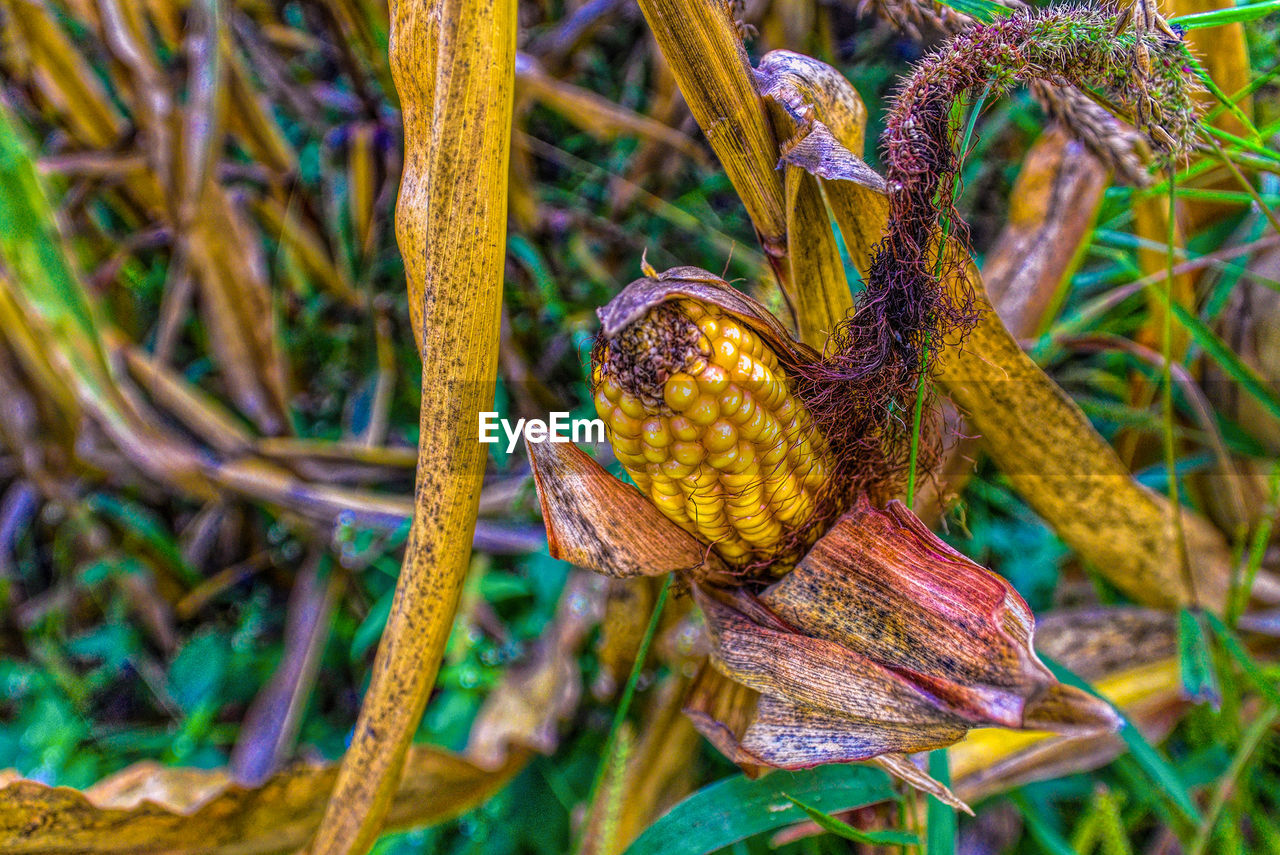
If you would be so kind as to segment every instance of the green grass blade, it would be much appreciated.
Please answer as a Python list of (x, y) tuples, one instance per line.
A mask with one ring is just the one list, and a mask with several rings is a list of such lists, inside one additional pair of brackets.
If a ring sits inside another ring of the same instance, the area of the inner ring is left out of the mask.
[(1207, 639), (1199, 612), (1184, 608), (1179, 611), (1178, 649), (1183, 690), (1189, 698), (1196, 701), (1208, 701), (1216, 708), (1221, 702), (1221, 695), (1213, 668)]
[(1057, 831), (1043, 820), (1036, 808), (1020, 793), (1014, 792), (1010, 798), (1020, 811), (1032, 838), (1036, 840), (1044, 850), (1052, 855), (1077, 855), (1076, 851), (1072, 848), (1069, 842)]
[(626, 851), (625, 855), (700, 855), (712, 852), (759, 833), (778, 829), (808, 819), (808, 814), (789, 799), (798, 798), (819, 811), (833, 813), (893, 799), (895, 794), (887, 774), (872, 767), (834, 764), (797, 772), (776, 772), (756, 780), (747, 779), (744, 775), (735, 775), (710, 785), (686, 798), (648, 828)]
[(1280, 707), (1280, 689), (1270, 680), (1237, 637), (1216, 615), (1207, 612), (1205, 616), (1210, 627), (1228, 653), (1240, 666), (1245, 675), (1259, 693), (1265, 697), (1270, 704)]
[[(1273, 415), (1280, 419), (1280, 395), (1260, 376), (1240, 359), (1236, 353), (1202, 321), (1194, 314), (1176, 302), (1171, 305), (1174, 317), (1188, 332), (1196, 343), (1226, 373)], [(1165, 294), (1157, 288), (1152, 290), (1164, 301)]]
[[(1171, 765), (1120, 710), (1113, 708), (1122, 719), (1123, 725), (1119, 733), (1134, 760), (1183, 817), (1197, 827), (1201, 821), (1201, 816), (1185, 785)], [(1091, 686), (1068, 669), (1046, 657), (1041, 657), (1050, 669), (1062, 682), (1101, 697)]]
[(848, 840), (869, 845), (892, 846), (919, 846), (919, 841), (917, 835), (899, 830), (887, 830), (865, 831), (853, 827), (835, 817), (829, 815), (787, 794), (782, 794), (790, 801), (802, 810), (820, 827), (826, 831)]
[(1170, 23), (1187, 30), (1219, 26), (1250, 21), (1280, 10), (1280, 0), (1265, 0), (1264, 2), (1252, 3), (1205, 12), (1183, 15), (1170, 19)]

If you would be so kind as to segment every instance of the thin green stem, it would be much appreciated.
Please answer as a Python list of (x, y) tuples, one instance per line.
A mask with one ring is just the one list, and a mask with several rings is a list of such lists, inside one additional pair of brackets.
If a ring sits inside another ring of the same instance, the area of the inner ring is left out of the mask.
[[(656, 634), (662, 612), (665, 606), (673, 576), (668, 574), (663, 584), (650, 616), (649, 621), (636, 653), (635, 659), (612, 723), (588, 797), (588, 818), (594, 809), (601, 785), (612, 763), (620, 732), (630, 708), (648, 651)], [(575, 850), (580, 853), (587, 838), (585, 833)]]
[(1198, 597), (1186, 547), (1176, 471), (1176, 446), (1175, 442), (1172, 364), (1172, 350), (1174, 301), (1173, 286), (1175, 275), (1176, 182), (1170, 179), (1169, 188), (1165, 290), (1162, 330), (1162, 395), (1164, 455), (1168, 482), (1168, 497), (1173, 520), (1177, 561), (1193, 606), (1198, 606)]

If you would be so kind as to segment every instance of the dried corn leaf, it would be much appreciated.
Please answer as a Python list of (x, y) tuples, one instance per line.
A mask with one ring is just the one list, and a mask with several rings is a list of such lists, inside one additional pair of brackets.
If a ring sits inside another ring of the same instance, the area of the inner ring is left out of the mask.
[[(129, 768), (83, 792), (0, 776), (0, 849), (9, 855), (229, 855), (294, 852), (303, 847), (317, 826), (337, 776), (337, 767), (300, 765), (276, 775), (256, 789), (234, 785), (224, 770), (173, 769), (146, 762)], [(453, 817), (488, 799), (509, 782), (531, 757), (527, 750), (515, 749), (495, 768), (485, 768), (462, 756), (429, 746), (417, 746), (409, 753), (387, 816), (387, 829), (429, 824)]]
[(552, 753), (559, 743), (558, 726), (576, 710), (582, 694), (581, 675), (577, 657), (588, 635), (602, 619), (606, 580), (591, 573), (576, 572), (569, 578), (562, 592), (555, 616), (524, 660), (508, 670), (477, 716), (468, 741), (467, 754), (487, 769), (500, 766), (514, 743), (546, 754)]
[(73, 138), (87, 148), (104, 149), (113, 145), (125, 131), (123, 118), (107, 94), (98, 77), (54, 18), (47, 4), (33, 0), (4, 0), (9, 12), (5, 19), (16, 29), (27, 52), (28, 65), (25, 69), (51, 109), (58, 115)]
[(786, 253), (786, 218), (782, 180), (777, 172), (778, 148), (736, 25), (730, 16), (728, 4), (677, 0), (639, 0), (642, 11), (690, 109), (710, 143), (749, 214), (765, 251), (774, 260)]
[(517, 10), (514, 0), (452, 1), (429, 7), (401, 2), (393, 6), (392, 70), (401, 99), (405, 138), (405, 164), (397, 213), (397, 237), (405, 263), (412, 319), (423, 362), (423, 390), (414, 520), (388, 623), (375, 661), (374, 672), (330, 805), (312, 848), (312, 853), (364, 853), (376, 838), (395, 791), (397, 776), (434, 683), (466, 572), (484, 465), (484, 447), (472, 439), (478, 413), (492, 405), (496, 372), (507, 210), (508, 149), (511, 136)]
[[(984, 448), (1019, 492), (1062, 538), (1105, 577), (1137, 602), (1165, 607), (1192, 600), (1178, 565), (1173, 520), (1166, 500), (1136, 483), (1111, 447), (1097, 434), (1081, 410), (1020, 348), (983, 296), (982, 318), (960, 348), (947, 349), (938, 360), (933, 379), (940, 383), (982, 436)], [(1188, 553), (1201, 603), (1217, 608), (1223, 604), (1231, 559), (1222, 535), (1200, 516), (1183, 511)], [(970, 279), (977, 283), (979, 274), (971, 270)]]
[[(821, 179), (820, 183), (845, 240), (846, 248), (856, 268), (865, 275), (874, 246), (879, 242), (887, 221), (889, 208), (883, 179), (861, 160), (867, 111), (858, 93), (839, 71), (820, 61), (791, 51), (772, 51), (762, 59), (756, 74), (764, 97), (770, 108), (774, 131), (781, 143), (782, 161), (789, 165), (787, 195), (789, 212), (792, 206), (791, 167), (797, 167)], [(806, 244), (815, 239), (791, 231), (792, 256), (806, 252)], [(853, 304), (846, 283), (843, 292), (825, 298), (828, 302)], [(796, 279), (794, 289), (808, 288), (803, 280)]]

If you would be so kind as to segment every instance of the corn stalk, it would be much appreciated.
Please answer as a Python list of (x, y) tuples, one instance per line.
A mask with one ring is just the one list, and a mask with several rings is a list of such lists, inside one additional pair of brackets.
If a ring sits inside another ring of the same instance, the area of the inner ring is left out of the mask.
[(430, 5), (402, 2), (392, 4), (391, 63), (404, 114), (405, 165), (397, 214), (397, 238), (405, 261), (412, 320), (423, 358), (423, 391), (414, 520), (391, 613), (374, 665), (374, 675), (325, 816), (311, 848), (313, 853), (363, 853), (375, 842), (393, 798), (405, 757), (433, 686), (452, 623), (467, 566), (484, 464), (484, 448), (473, 439), (476, 414), (490, 405), (494, 394), (507, 208), (508, 153), (514, 88), (516, 5), (512, 0), (440, 0)]

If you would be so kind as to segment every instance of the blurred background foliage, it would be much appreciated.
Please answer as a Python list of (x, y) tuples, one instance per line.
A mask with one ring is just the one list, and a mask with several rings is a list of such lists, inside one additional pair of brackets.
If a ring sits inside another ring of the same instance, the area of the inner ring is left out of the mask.
[[(10, 256), (0, 280), (0, 765), (45, 783), (84, 787), (139, 760), (214, 769), (252, 784), (296, 759), (338, 758), (352, 726), (393, 591), (410, 510), (420, 377), (392, 220), (401, 159), (398, 109), (387, 66), (388, 10), (376, 0), (0, 0), (6, 237), (14, 253), (25, 211), (48, 286), (34, 289)], [(558, 410), (593, 416), (583, 374), (599, 307), (641, 266), (701, 265), (778, 300), (745, 213), (698, 131), (635, 6), (623, 0), (522, 2), (498, 411), (516, 418)], [(1145, 190), (1111, 185), (1047, 321), (1026, 343), (1148, 485), (1162, 491), (1169, 478), (1159, 454), (1158, 364), (1110, 342), (1148, 337), (1155, 309), (1126, 284), (1163, 267), (1164, 236), (1141, 223)], [(483, 494), (472, 571), (420, 740), (461, 751), (485, 700), (552, 635), (570, 567), (548, 558), (525, 459), (495, 446)], [(612, 619), (553, 650), (586, 696), (569, 698), (536, 757), (498, 796), (456, 820), (383, 839), (379, 852), (565, 852), (655, 591), (641, 584), (580, 592)], [(1192, 310), (1272, 392), (1280, 369), (1280, 256), (1271, 222), (1222, 169), (1189, 163), (1182, 198), (1204, 204), (1177, 260), (1198, 260)], [(1243, 553), (1259, 519), (1273, 515), (1280, 418), (1238, 385), (1240, 367), (1226, 357), (1201, 367), (1204, 343), (1184, 350), (1191, 380), (1177, 387), (1179, 478), (1188, 502), (1209, 512)], [(1174, 852), (1169, 808), (1130, 757), (1099, 769), (1026, 786), (979, 806), (980, 819), (961, 828), (966, 852), (1045, 852), (1074, 834), (1113, 852)], [(784, 46), (837, 65), (865, 99), (873, 141), (899, 76), (942, 34), (935, 26), (898, 27), (875, 9), (830, 0), (749, 0), (738, 9), (753, 57)], [(1009, 578), (1036, 611), (1120, 601), (1026, 506), (996, 469), (981, 461), (942, 519), (950, 543)], [(1162, 748), (1182, 785), (1203, 793), (1233, 775), (1211, 852), (1258, 846), (1280, 852), (1280, 768), (1274, 739), (1232, 765), (1258, 704), (1232, 688), (1233, 668), (1215, 648), (1224, 703), (1193, 708)], [(981, 259), (1010, 219), (1010, 193), (1048, 120), (1027, 92), (987, 105), (965, 158), (961, 204)], [(1280, 126), (1276, 16), (1243, 25), (1254, 67), (1243, 68), (1264, 150)], [(708, 746), (691, 742), (657, 806), (732, 771)], [(1261, 152), (1245, 165), (1258, 199), (1275, 207), (1277, 157)], [(640, 677), (640, 710), (659, 706), (669, 659), (657, 658)], [(1214, 486), (1216, 439), (1243, 472), (1226, 499)], [(847, 851), (848, 843), (827, 835), (784, 843), (783, 852)], [(764, 837), (735, 851), (769, 851)], [(1264, 537), (1260, 562), (1275, 564)]]

